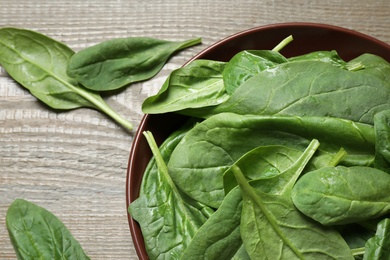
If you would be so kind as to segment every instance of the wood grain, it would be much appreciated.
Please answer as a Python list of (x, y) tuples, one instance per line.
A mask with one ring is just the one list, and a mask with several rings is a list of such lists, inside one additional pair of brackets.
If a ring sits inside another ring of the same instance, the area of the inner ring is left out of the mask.
[[(17, 84), (0, 67), (0, 259), (15, 259), (15, 254), (9, 240), (5, 225), (5, 216), (8, 207), (15, 198), (24, 198), (43, 206), (54, 213), (64, 222), (92, 259), (137, 259), (128, 228), (125, 195), (126, 170), (130, 148), (134, 133), (127, 132), (103, 115), (93, 110), (83, 109), (61, 113), (50, 110)], [(158, 75), (149, 81), (133, 85), (120, 93), (106, 97), (108, 103), (137, 127), (142, 117), (141, 104), (146, 97), (158, 91), (169, 72), (180, 66), (202, 49), (223, 38), (240, 31), (261, 25), (293, 21), (326, 23), (353, 29), (390, 43), (390, 0), (368, 0), (364, 1), (346, 0), (283, 1), (279, 0), (201, 0), (171, 1), (157, 0), (146, 1), (136, 0), (77, 1), (73, 0), (56, 1), (44, 0), (1, 0), (0, 27), (10, 26), (37, 30), (67, 44), (76, 51), (107, 39), (130, 36), (147, 36), (169, 40), (184, 40), (193, 37), (202, 37), (203, 44), (183, 51), (174, 56)]]

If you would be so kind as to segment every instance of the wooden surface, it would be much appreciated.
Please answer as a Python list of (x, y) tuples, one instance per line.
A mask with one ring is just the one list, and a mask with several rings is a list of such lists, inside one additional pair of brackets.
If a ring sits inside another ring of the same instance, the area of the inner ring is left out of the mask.
[[(83, 109), (60, 113), (50, 110), (12, 80), (0, 66), (0, 259), (14, 259), (15, 255), (6, 231), (5, 218), (8, 206), (17, 198), (23, 198), (39, 204), (54, 213), (64, 222), (92, 259), (137, 259), (129, 231), (125, 198), (126, 169), (134, 132), (129, 133), (103, 115), (93, 110)], [(384, 0), (312, 0), (283, 1), (279, 0), (148, 0), (85, 0), (81, 1), (69, 0), (60, 1), (42, 0), (0, 0), (0, 27), (11, 26), (36, 30), (65, 43), (76, 51), (107, 39), (129, 36), (147, 36), (169, 40), (183, 40), (193, 37), (202, 37), (203, 44), (183, 51), (174, 56), (158, 75), (149, 81), (133, 85), (121, 92), (105, 98), (108, 103), (137, 127), (143, 115), (140, 108), (143, 100), (158, 90), (169, 72), (180, 66), (198, 52), (218, 40), (237, 32), (257, 26), (275, 23), (297, 21), (326, 23), (357, 30), (390, 44), (390, 0)]]

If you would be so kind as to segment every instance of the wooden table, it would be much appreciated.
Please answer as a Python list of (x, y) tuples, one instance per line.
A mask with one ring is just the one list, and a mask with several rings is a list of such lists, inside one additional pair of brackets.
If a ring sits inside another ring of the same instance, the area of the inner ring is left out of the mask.
[[(83, 109), (60, 113), (49, 109), (16, 83), (0, 67), (0, 259), (14, 259), (15, 255), (6, 231), (5, 218), (8, 207), (16, 198), (24, 198), (50, 210), (64, 222), (92, 259), (137, 259), (129, 231), (125, 198), (125, 185), (129, 152), (135, 132), (127, 132), (105, 116), (93, 110)], [(76, 51), (107, 39), (130, 36), (146, 36), (170, 40), (184, 40), (193, 37), (202, 37), (204, 43), (183, 51), (174, 56), (157, 76), (149, 81), (132, 85), (125, 90), (104, 98), (112, 107), (137, 127), (142, 117), (141, 104), (144, 99), (157, 91), (170, 71), (179, 67), (198, 52), (218, 40), (240, 31), (265, 24), (298, 21), (325, 23), (353, 29), (390, 43), (390, 0), (368, 0), (364, 1), (348, 0), (283, 1), (247, 0), (188, 0), (152, 1), (120, 0), (65, 0), (61, 1), (39, 0), (1, 0), (0, 17), (0, 27), (10, 26), (36, 30), (68, 45)]]

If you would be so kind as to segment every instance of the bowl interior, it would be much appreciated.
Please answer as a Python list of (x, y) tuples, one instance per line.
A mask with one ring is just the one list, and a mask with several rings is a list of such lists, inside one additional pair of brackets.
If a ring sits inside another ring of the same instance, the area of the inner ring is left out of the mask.
[[(253, 49), (271, 49), (287, 36), (292, 35), (295, 40), (282, 49), (281, 53), (287, 57), (299, 55), (314, 51), (323, 50), (336, 50), (341, 57), (346, 60), (352, 59), (364, 53), (370, 53), (378, 55), (390, 62), (390, 47), (389, 45), (371, 37), (351, 30), (330, 25), (307, 23), (286, 23), (263, 26), (254, 28), (236, 34), (226, 38), (212, 45), (192, 58), (189, 62), (195, 59), (209, 59), (223, 61), (227, 61), (239, 51)], [(146, 141), (143, 137), (142, 132), (148, 130), (152, 132), (158, 144), (162, 143), (168, 135), (181, 126), (185, 122), (185, 117), (174, 113), (157, 115), (145, 115), (142, 120), (134, 138), (130, 154), (127, 176), (126, 191), (126, 196), (127, 206), (139, 196), (139, 191), (144, 171), (152, 155), (148, 145)], [(128, 214), (128, 219), (133, 242), (138, 255), (140, 259), (148, 259), (141, 231), (137, 222)]]

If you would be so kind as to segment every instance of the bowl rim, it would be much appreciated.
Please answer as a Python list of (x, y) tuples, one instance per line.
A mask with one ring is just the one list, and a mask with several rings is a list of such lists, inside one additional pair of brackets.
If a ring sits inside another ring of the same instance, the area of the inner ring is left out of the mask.
[[(383, 48), (390, 49), (390, 45), (378, 39), (364, 33), (359, 32), (355, 30), (335, 25), (323, 23), (305, 22), (281, 22), (283, 23), (278, 23), (256, 26), (233, 34), (221, 39), (210, 45), (205, 47), (202, 51), (199, 52), (182, 65), (182, 67), (193, 61), (202, 57), (215, 48), (235, 38), (256, 32), (260, 30), (269, 30), (281, 28), (295, 27), (309, 28), (317, 28), (326, 29), (361, 38), (374, 43), (377, 45), (381, 45)], [(143, 136), (143, 130), (152, 116), (148, 114), (144, 114), (134, 136), (130, 150), (128, 162), (126, 181), (126, 209), (132, 241), (137, 254), (140, 259), (144, 255), (145, 249), (144, 241), (139, 241), (136, 235), (142, 235), (139, 224), (132, 218), (128, 210), (130, 203), (138, 198), (139, 194), (132, 194), (131, 184), (134, 177), (132, 169), (135, 167), (136, 162), (134, 158), (139, 145), (139, 141)]]

